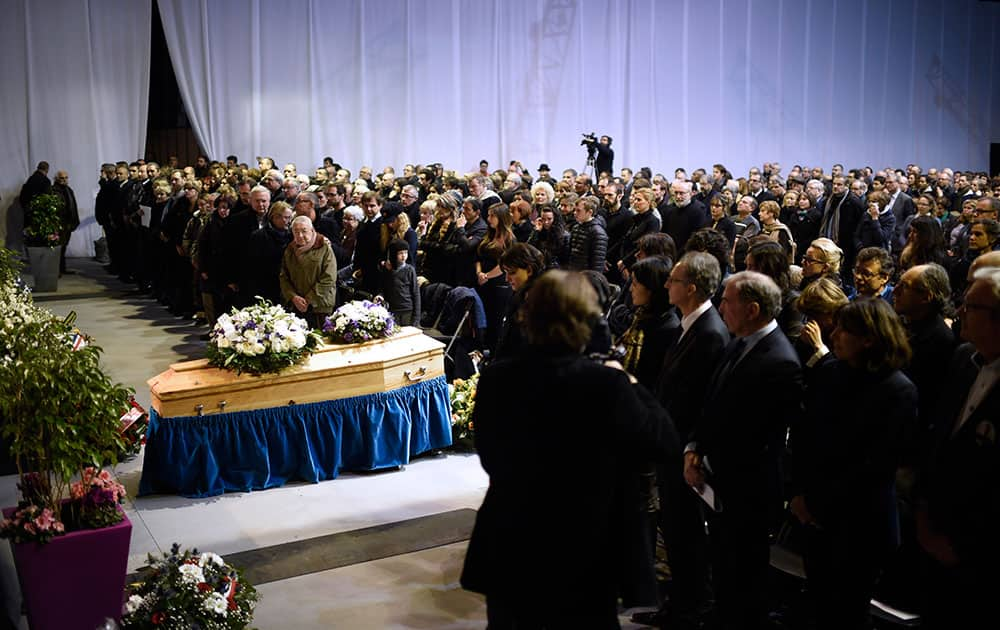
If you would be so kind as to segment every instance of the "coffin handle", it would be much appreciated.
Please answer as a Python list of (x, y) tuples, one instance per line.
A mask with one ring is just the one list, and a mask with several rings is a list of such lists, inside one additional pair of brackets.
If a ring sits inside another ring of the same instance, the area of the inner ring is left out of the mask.
[(219, 402), (219, 405), (220, 411), (224, 412), (228, 402), (225, 400)]
[(405, 370), (403, 374), (409, 382), (418, 382), (422, 380), (427, 374), (427, 370), (426, 366), (420, 366), (414, 373), (410, 370)]
[(204, 405), (202, 404), (197, 404), (195, 408), (196, 413), (199, 417), (203, 416), (204, 409)]

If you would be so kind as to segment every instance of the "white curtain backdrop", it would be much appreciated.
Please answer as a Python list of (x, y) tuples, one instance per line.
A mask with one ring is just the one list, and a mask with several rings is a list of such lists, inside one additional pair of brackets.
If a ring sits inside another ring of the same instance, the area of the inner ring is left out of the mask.
[(263, 153), (307, 170), (329, 155), (356, 173), (359, 166), (439, 161), (463, 170), (474, 170), (482, 157), (495, 165), (519, 158), (532, 172), (541, 160), (558, 169), (582, 166), (581, 131), (613, 136), (617, 167), (647, 165), (664, 172), (721, 161), (736, 173), (767, 160), (814, 165), (935, 165), (987, 169), (989, 140), (1000, 141), (1000, 82), (998, 20), (1000, 5), (967, 0), (374, 0), (158, 0), (178, 83), (198, 138), (213, 159), (234, 153), (247, 163)]
[(104, 161), (133, 160), (144, 154), (149, 78), (151, 0), (2, 0), (0, 7), (0, 87), (0, 214), (8, 219), (2, 229), (16, 221), (15, 212), (8, 217), (8, 207), (16, 198), (22, 185), (40, 160), (50, 162), (50, 180), (57, 170), (66, 170), (79, 205), (81, 224), (69, 243), (68, 256), (93, 256), (93, 242), (102, 232), (93, 217), (99, 167)]

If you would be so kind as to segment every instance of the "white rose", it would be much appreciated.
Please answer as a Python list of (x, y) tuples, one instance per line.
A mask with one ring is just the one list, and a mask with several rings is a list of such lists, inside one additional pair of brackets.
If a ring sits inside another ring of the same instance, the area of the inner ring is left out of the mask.
[(204, 552), (199, 557), (199, 565), (203, 567), (207, 564), (210, 563), (220, 567), (224, 565), (223, 559), (218, 555), (214, 553), (208, 552)]
[(210, 612), (213, 612), (224, 617), (227, 615), (227, 602), (224, 596), (217, 592), (211, 592), (204, 601), (203, 607)]
[(135, 595), (130, 596), (125, 605), (127, 613), (132, 614), (144, 605), (145, 601), (141, 596)]
[(226, 337), (221, 337), (216, 340), (217, 347), (221, 349), (230, 348), (232, 344), (230, 340)]
[(180, 566), (179, 571), (183, 582), (198, 585), (196, 584), (206, 581), (202, 570), (198, 565), (192, 564), (184, 564)]

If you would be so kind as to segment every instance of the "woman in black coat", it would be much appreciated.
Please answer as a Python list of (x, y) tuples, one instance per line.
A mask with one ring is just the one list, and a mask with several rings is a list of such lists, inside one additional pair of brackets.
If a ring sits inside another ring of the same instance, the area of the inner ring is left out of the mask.
[(898, 518), (895, 485), (902, 436), (911, 428), (917, 417), (917, 389), (900, 370), (912, 356), (906, 332), (892, 308), (880, 298), (862, 298), (840, 308), (832, 338), (835, 360), (822, 367), (807, 390), (804, 420), (793, 429), (794, 477), (797, 492), (790, 504), (793, 514), (807, 527), (805, 561), (809, 589), (814, 597), (818, 627), (842, 630), (870, 628), (869, 604), (877, 578), (888, 555), (899, 543)]
[(243, 279), (241, 285), (250, 299), (255, 302), (257, 297), (267, 299), (273, 304), (281, 304), (283, 300), (280, 289), (279, 276), (284, 252), (293, 237), (288, 227), (295, 215), (287, 203), (279, 201), (273, 204), (269, 211), (269, 219), (263, 228), (251, 233)]
[[(618, 628), (617, 606), (624, 520), (621, 507), (629, 491), (621, 485), (621, 471), (629, 469), (636, 458), (679, 462), (680, 442), (667, 415), (645, 388), (631, 384), (625, 372), (585, 357), (581, 352), (591, 334), (591, 321), (600, 314), (594, 290), (581, 274), (550, 270), (535, 281), (524, 310), (523, 323), (529, 346), (516, 356), (494, 362), (481, 372), (473, 415), (476, 448), (490, 482), (470, 540), (461, 580), (463, 587), (486, 595), (488, 623), (492, 629), (523, 627), (574, 628)], [(583, 465), (595, 474), (571, 474)]]
[[(630, 270), (630, 289), (634, 313), (630, 326), (617, 340), (616, 345), (624, 350), (622, 363), (626, 370), (651, 391), (655, 390), (666, 350), (680, 334), (680, 322), (670, 302), (666, 285), (673, 265), (668, 258), (650, 257), (635, 263)], [(623, 483), (638, 483), (636, 502), (623, 505), (626, 521), (625, 549), (622, 558), (621, 574), (623, 606), (627, 608), (641, 606), (656, 606), (658, 597), (654, 562), (656, 521), (659, 507), (655, 461), (637, 459), (631, 468), (623, 471)]]
[(502, 255), (500, 263), (510, 287), (514, 293), (508, 301), (501, 323), (497, 343), (493, 353), (494, 360), (516, 354), (526, 346), (526, 339), (522, 331), (519, 314), (524, 305), (526, 294), (545, 268), (544, 255), (537, 248), (525, 243), (516, 243)]
[(459, 211), (459, 204), (453, 195), (447, 194), (437, 198), (434, 219), (419, 243), (418, 248), (422, 253), (420, 273), (431, 283), (443, 283), (453, 287), (457, 284), (456, 272), (459, 262), (460, 249), (456, 236), (456, 221)]

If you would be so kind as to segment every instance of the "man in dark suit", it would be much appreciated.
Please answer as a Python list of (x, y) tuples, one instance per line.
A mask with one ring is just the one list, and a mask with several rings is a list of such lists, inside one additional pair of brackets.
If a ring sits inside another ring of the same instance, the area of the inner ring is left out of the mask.
[(672, 237), (678, 251), (683, 251), (686, 243), (691, 234), (697, 230), (710, 224), (710, 215), (703, 204), (693, 199), (692, 192), (693, 187), (690, 182), (675, 180), (670, 186), (670, 203), (662, 213), (662, 225), (661, 230)]
[(888, 205), (896, 219), (893, 241), (891, 247), (891, 252), (901, 252), (905, 244), (907, 234), (903, 233), (903, 225), (905, 220), (916, 213), (915, 205), (911, 197), (900, 189), (900, 180), (906, 181), (904, 177), (892, 171), (887, 171), (885, 178), (885, 191), (890, 197)]
[(995, 600), (1000, 584), (1000, 576), (996, 569), (1000, 560), (1000, 458), (1000, 386), (1000, 283), (1000, 269), (987, 267), (976, 270), (960, 311), (963, 338), (972, 344), (958, 348), (948, 373), (950, 377), (934, 427), (935, 444), (920, 486), (917, 519), (917, 537), (928, 557), (930, 576), (924, 596), (926, 606), (922, 628), (982, 628), (995, 626)]
[(51, 186), (51, 182), (48, 177), (49, 165), (47, 161), (40, 161), (37, 166), (36, 169), (23, 185), (19, 195), (19, 201), (26, 217), (30, 211), (30, 202), (37, 196), (50, 192)]
[[(709, 511), (709, 528), (716, 607), (723, 628), (759, 628), (764, 624), (767, 611), (766, 585), (769, 560), (769, 527), (781, 512), (781, 460), (787, 428), (802, 412), (802, 370), (795, 351), (774, 320), (781, 309), (781, 291), (770, 277), (750, 271), (733, 274), (726, 283), (720, 307), (726, 325), (736, 338), (726, 348), (720, 365), (711, 378), (703, 413), (693, 432), (693, 438), (684, 451), (684, 479), (708, 501), (712, 487), (714, 510)], [(746, 396), (748, 382), (754, 389), (752, 399)]]
[(750, 194), (757, 202), (758, 206), (765, 201), (780, 201), (774, 195), (764, 188), (761, 173), (754, 173), (749, 176), (748, 182)]
[[(667, 286), (670, 300), (681, 312), (681, 336), (667, 350), (655, 394), (671, 416), (682, 440), (686, 443), (690, 440), (701, 414), (710, 380), (730, 339), (730, 333), (710, 300), (717, 291), (721, 277), (719, 264), (715, 256), (702, 252), (688, 252), (671, 271)], [(701, 501), (686, 485), (681, 471), (673, 467), (660, 466), (657, 472), (662, 506), (660, 525), (662, 529), (671, 571), (669, 604), (652, 613), (638, 613), (632, 617), (634, 622), (673, 627), (671, 623), (696, 625), (711, 601), (711, 590), (708, 573), (708, 547)]]
[(845, 286), (854, 286), (853, 273), (854, 260), (857, 253), (854, 236), (865, 210), (858, 197), (851, 193), (843, 176), (833, 177), (832, 193), (827, 200), (824, 208), (819, 208), (824, 211), (821, 223), (819, 236), (830, 238), (844, 251), (844, 258), (841, 269), (842, 280)]

